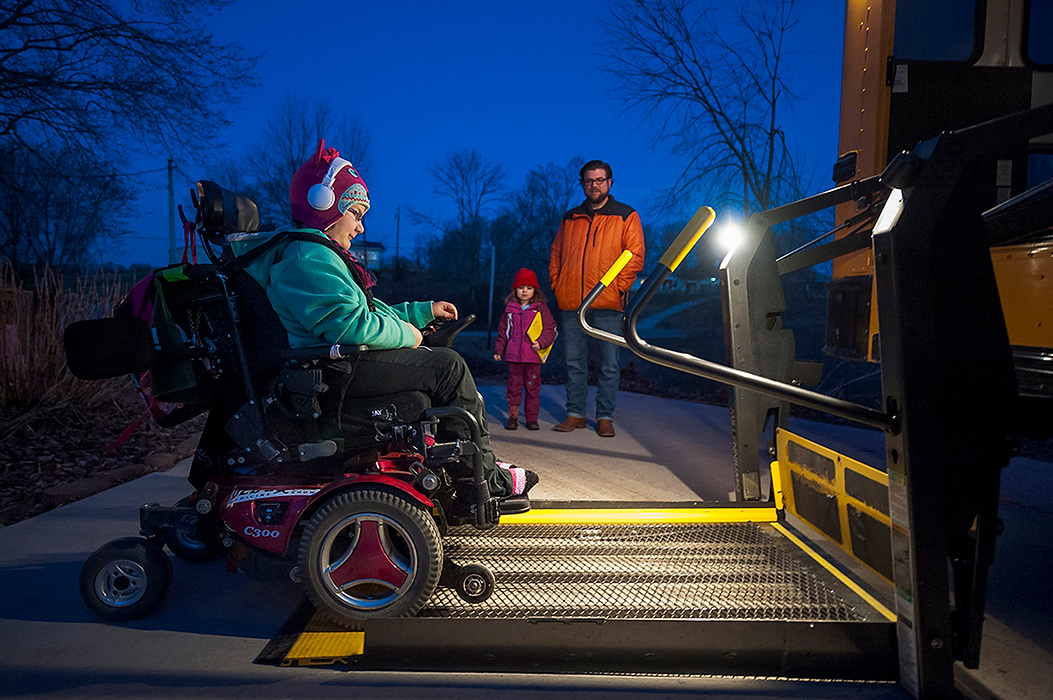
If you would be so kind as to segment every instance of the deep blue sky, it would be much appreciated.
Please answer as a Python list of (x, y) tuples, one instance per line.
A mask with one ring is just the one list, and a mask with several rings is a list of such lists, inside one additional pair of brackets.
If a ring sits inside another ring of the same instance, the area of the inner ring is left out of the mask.
[[(371, 168), (363, 174), (371, 191), (372, 207), (366, 222), (368, 237), (395, 249), (395, 211), (399, 205), (447, 216), (454, 214), (442, 200), (434, 199), (427, 169), (453, 151), (478, 149), (488, 161), (503, 163), (509, 171), (508, 185), (518, 188), (531, 168), (551, 162), (564, 164), (573, 157), (606, 159), (615, 169), (614, 195), (639, 209), (646, 225), (661, 214), (652, 210), (653, 192), (671, 185), (678, 168), (637, 113), (626, 113), (610, 78), (603, 73), (599, 50), (603, 37), (596, 23), (607, 7), (603, 1), (537, 0), (526, 2), (393, 0), (353, 4), (319, 0), (238, 0), (209, 22), (218, 40), (240, 41), (248, 52), (264, 54), (257, 67), (261, 85), (247, 94), (225, 138), (237, 159), (287, 93), (306, 99), (321, 95), (360, 120), (371, 135)], [(836, 157), (844, 6), (839, 0), (806, 0), (788, 54), (792, 86), (799, 98), (783, 123), (814, 174), (812, 191), (828, 188), (828, 174)], [(165, 172), (152, 175), (156, 188), (147, 187), (121, 262), (167, 263), (168, 203)], [(181, 163), (175, 186), (176, 202), (188, 207), (191, 182), (205, 176), (204, 165)], [(401, 247), (411, 246), (416, 236), (431, 234), (402, 217)], [(165, 153), (134, 163), (137, 169), (165, 168)], [(692, 211), (706, 202), (685, 203)]]

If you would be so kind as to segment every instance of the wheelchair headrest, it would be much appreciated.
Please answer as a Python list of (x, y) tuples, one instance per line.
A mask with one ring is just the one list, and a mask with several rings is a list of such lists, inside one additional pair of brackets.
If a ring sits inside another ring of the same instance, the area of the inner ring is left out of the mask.
[(206, 234), (223, 236), (239, 232), (255, 232), (259, 226), (259, 216), (256, 204), (249, 198), (229, 191), (211, 181), (202, 180), (197, 182), (197, 187), (194, 205), (197, 211), (197, 222)]

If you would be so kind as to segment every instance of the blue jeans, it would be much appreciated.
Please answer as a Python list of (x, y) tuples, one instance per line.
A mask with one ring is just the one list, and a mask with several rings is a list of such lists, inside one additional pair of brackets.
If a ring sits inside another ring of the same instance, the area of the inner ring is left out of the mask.
[[(561, 311), (560, 337), (564, 339), (564, 348), (566, 356), (566, 406), (568, 416), (585, 418), (588, 389), (588, 346), (589, 338), (579, 323), (576, 311)], [(598, 341), (600, 354), (596, 404), (596, 418), (613, 420), (616, 396), (620, 381), (620, 346), (604, 341)], [(622, 312), (614, 310), (593, 309), (586, 312), (586, 319), (591, 326), (621, 336)]]

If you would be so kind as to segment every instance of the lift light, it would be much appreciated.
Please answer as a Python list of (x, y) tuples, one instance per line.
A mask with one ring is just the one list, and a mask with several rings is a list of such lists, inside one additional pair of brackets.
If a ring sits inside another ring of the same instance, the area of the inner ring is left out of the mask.
[(742, 241), (744, 237), (744, 231), (740, 223), (732, 221), (722, 223), (716, 231), (716, 245), (718, 250), (722, 251), (726, 254), (732, 253)]

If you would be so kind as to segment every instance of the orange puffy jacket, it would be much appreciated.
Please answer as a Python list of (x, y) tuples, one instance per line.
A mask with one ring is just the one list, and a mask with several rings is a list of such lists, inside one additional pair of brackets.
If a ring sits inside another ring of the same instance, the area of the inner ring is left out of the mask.
[(616, 278), (601, 294), (590, 308), (624, 310), (624, 300), (638, 273), (644, 266), (645, 245), (640, 217), (633, 208), (610, 197), (602, 208), (594, 211), (588, 205), (587, 201), (565, 214), (552, 246), (549, 269), (550, 281), (560, 310), (575, 310), (625, 249), (630, 250), (634, 255)]

